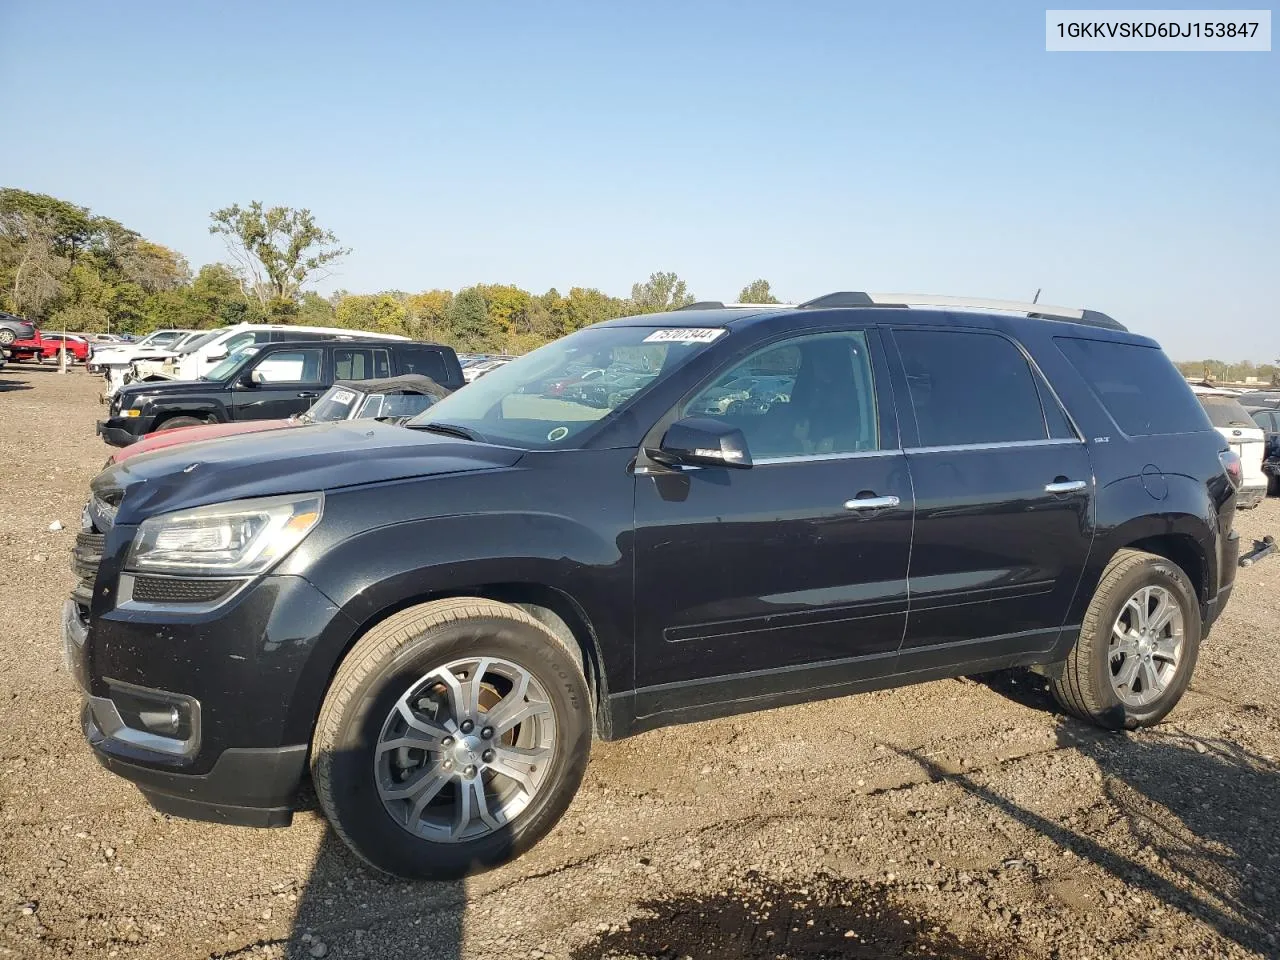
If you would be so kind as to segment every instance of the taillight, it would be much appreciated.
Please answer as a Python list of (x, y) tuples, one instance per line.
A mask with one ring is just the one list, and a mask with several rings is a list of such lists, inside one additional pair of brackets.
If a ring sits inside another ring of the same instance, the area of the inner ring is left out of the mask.
[(1243, 474), (1241, 458), (1232, 450), (1220, 452), (1219, 457), (1225, 472), (1233, 487), (1238, 489), (1242, 486)]

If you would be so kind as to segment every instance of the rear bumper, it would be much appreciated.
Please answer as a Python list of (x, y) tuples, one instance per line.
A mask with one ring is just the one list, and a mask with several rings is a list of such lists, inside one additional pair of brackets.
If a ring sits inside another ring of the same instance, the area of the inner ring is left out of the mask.
[(1213, 624), (1218, 619), (1229, 600), (1233, 589), (1239, 559), (1240, 543), (1238, 532), (1234, 531), (1223, 542), (1221, 578), (1224, 582), (1215, 596), (1202, 605), (1201, 611), (1203, 630), (1206, 634)]
[(1251, 509), (1259, 505), (1265, 498), (1267, 494), (1267, 483), (1264, 476), (1259, 485), (1245, 486), (1240, 489), (1237, 494), (1237, 508)]

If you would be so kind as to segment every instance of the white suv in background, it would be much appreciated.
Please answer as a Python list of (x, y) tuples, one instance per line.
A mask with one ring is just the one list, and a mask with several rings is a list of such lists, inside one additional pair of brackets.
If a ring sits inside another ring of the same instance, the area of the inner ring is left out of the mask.
[(1265, 432), (1242, 405), (1235, 393), (1192, 383), (1191, 388), (1201, 403), (1215, 428), (1224, 436), (1241, 460), (1243, 471), (1243, 481), (1237, 496), (1237, 507), (1244, 509), (1256, 507), (1267, 495), (1268, 480), (1263, 468), (1265, 456)]

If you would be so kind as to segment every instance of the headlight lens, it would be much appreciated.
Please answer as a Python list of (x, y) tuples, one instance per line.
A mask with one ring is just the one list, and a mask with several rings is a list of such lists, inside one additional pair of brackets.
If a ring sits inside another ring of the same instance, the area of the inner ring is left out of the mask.
[(260, 574), (296, 547), (321, 519), (324, 494), (315, 493), (228, 502), (155, 516), (142, 523), (132, 545), (126, 566), (131, 570), (186, 575), (236, 576)]

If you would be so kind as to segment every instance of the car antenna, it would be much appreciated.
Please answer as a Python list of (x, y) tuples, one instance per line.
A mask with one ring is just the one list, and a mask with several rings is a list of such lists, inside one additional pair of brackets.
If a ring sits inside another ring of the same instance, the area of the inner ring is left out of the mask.
[(1031, 302), (1032, 304), (1038, 303), (1038, 299), (1041, 292), (1041, 288), (1037, 288), (1037, 290)]

